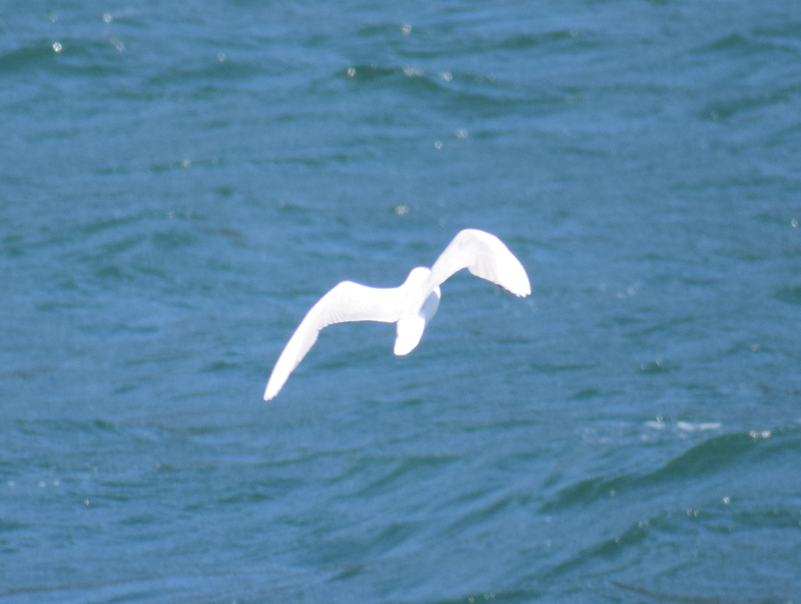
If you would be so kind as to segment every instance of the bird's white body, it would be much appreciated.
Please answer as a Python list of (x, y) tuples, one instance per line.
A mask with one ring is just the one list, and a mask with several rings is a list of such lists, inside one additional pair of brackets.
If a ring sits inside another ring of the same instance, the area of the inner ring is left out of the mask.
[(372, 321), (397, 323), (397, 335), (394, 348), (395, 355), (406, 355), (418, 345), (427, 324), (437, 311), (441, 294), (439, 285), (457, 271), (466, 268), (473, 274), (503, 287), (519, 297), (531, 294), (530, 284), (524, 268), (517, 259), (497, 237), (479, 230), (469, 229), (459, 232), (431, 268), (419, 267), (413, 269), (403, 284), (396, 288), (374, 288), (347, 281), (339, 283), (314, 305), (293, 334), (276, 363), (265, 390), (264, 399), (269, 400), (276, 396), (289, 376), (315, 342), (321, 329), (335, 323), (358, 321)]

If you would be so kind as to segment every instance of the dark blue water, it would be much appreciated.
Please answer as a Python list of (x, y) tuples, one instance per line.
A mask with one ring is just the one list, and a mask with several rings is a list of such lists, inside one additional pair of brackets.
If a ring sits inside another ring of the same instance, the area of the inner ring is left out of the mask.
[[(0, 6), (0, 601), (12, 603), (157, 602), (801, 602), (801, 162), (801, 4), (790, 2), (582, 2), (296, 3), (196, 0), (182, 3), (34, 2)], [(524, 264), (533, 284), (532, 298), (517, 298), (464, 272), (445, 283), (439, 312), (411, 356), (393, 356), (394, 326), (367, 323), (330, 326), (273, 402), (260, 400), (274, 361), (306, 311), (341, 279), (396, 287), (414, 266), (430, 266), (454, 235), (469, 226), (497, 234)]]

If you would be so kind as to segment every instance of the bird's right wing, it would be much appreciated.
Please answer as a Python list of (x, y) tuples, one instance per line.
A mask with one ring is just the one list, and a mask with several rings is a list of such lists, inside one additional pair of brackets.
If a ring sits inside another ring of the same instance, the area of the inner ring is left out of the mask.
[(474, 229), (467, 229), (459, 232), (439, 257), (432, 268), (426, 287), (427, 291), (431, 291), (461, 269), (466, 268), (474, 275), (492, 282), (508, 290), (517, 296), (528, 296), (531, 292), (530, 283), (524, 268), (517, 258), (513, 255), (502, 241), (490, 233)]
[(297, 328), (282, 352), (272, 372), (264, 394), (264, 400), (269, 400), (276, 396), (292, 372), (302, 360), (317, 339), (320, 330), (329, 325), (337, 323), (358, 321), (397, 322), (401, 317), (402, 297), (398, 288), (373, 288), (345, 280), (333, 288), (314, 305)]

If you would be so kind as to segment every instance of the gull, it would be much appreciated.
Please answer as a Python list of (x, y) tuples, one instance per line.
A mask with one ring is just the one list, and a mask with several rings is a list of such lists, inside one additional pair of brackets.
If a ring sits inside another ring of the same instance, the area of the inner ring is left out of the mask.
[(467, 229), (459, 232), (439, 257), (432, 268), (418, 267), (412, 269), (403, 285), (395, 288), (375, 288), (349, 281), (342, 281), (321, 298), (308, 312), (284, 348), (270, 376), (264, 395), (264, 401), (274, 398), (317, 339), (319, 333), (324, 327), (341, 322), (371, 321), (397, 324), (397, 335), (394, 347), (394, 355), (407, 355), (418, 345), (427, 324), (437, 311), (441, 295), (440, 285), (456, 272), (466, 268), (474, 275), (496, 284), (522, 298), (531, 293), (530, 282), (523, 266), (500, 239), (489, 233), (475, 229)]

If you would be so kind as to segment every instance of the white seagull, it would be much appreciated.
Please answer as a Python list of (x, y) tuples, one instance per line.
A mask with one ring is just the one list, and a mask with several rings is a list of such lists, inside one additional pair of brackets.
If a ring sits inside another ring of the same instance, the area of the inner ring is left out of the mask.
[(418, 345), (427, 324), (436, 313), (441, 295), (439, 285), (460, 270), (467, 268), (472, 274), (501, 286), (517, 296), (525, 297), (531, 293), (530, 281), (521, 263), (497, 237), (481, 230), (467, 229), (459, 232), (430, 269), (425, 267), (414, 268), (401, 286), (394, 288), (375, 288), (348, 281), (340, 282), (314, 305), (297, 328), (282, 352), (270, 376), (264, 395), (264, 401), (274, 398), (317, 339), (319, 332), (326, 326), (342, 322), (369, 321), (397, 323), (397, 336), (394, 347), (395, 355), (406, 355)]

